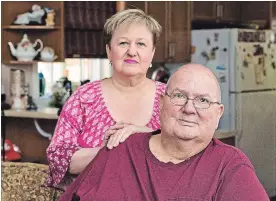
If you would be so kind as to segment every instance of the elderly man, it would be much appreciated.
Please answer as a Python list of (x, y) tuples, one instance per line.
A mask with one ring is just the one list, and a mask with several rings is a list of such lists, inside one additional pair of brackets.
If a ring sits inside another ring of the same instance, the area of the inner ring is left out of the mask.
[(79, 200), (83, 201), (94, 200), (139, 200), (143, 201), (164, 200), (183, 200), (191, 201), (195, 200), (248, 201), (268, 201), (269, 199), (264, 189), (260, 183), (248, 158), (237, 148), (227, 145), (213, 138), (215, 130), (217, 129), (219, 120), (223, 113), (224, 107), (220, 102), (221, 97), (219, 85), (213, 73), (204, 66), (193, 64), (188, 64), (180, 68), (169, 80), (166, 92), (161, 105), (161, 131), (150, 133), (143, 133), (129, 137), (126, 142), (111, 150), (103, 148), (95, 161), (91, 162), (87, 168), (67, 190), (60, 200)]

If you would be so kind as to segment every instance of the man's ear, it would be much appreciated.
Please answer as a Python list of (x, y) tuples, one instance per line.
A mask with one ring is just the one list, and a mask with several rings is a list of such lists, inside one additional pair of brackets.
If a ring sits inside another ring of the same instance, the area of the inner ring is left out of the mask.
[(220, 119), (222, 117), (224, 110), (224, 105), (222, 104), (220, 104), (218, 109), (217, 116), (217, 121), (216, 130), (218, 128)]
[(218, 116), (219, 114), (219, 120), (222, 116), (224, 111), (224, 106), (225, 105), (221, 104), (219, 106)]

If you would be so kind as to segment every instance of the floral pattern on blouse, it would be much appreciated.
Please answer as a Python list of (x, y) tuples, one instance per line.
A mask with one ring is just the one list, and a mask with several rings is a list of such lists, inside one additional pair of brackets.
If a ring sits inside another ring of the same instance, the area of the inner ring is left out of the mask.
[[(82, 148), (92, 148), (100, 146), (103, 142), (104, 134), (108, 129), (108, 128), (116, 123), (109, 113), (104, 101), (100, 80), (98, 80), (79, 87), (70, 97), (65, 104), (63, 108), (57, 123), (53, 137), (49, 146), (46, 151), (49, 164), (49, 175), (46, 182), (47, 185), (57, 187), (62, 186), (66, 186), (71, 182), (72, 178), (65, 176), (67, 172), (72, 156), (75, 152)], [(156, 81), (156, 86), (155, 97), (152, 115), (150, 120), (146, 126), (156, 130), (160, 128), (160, 123), (159, 116), (160, 112), (159, 103), (161, 94), (164, 94), (166, 88), (165, 84)]]

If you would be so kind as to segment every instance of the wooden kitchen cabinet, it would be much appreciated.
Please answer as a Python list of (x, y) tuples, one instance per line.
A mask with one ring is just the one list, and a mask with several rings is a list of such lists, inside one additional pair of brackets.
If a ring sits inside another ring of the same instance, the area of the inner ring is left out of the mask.
[(156, 62), (164, 62), (167, 57), (166, 52), (167, 44), (166, 40), (167, 35), (165, 32), (167, 31), (165, 27), (166, 27), (166, 21), (167, 3), (164, 1), (158, 1), (150, 2), (152, 1), (147, 2), (143, 1), (129, 1), (127, 2), (126, 3), (126, 8), (137, 8), (142, 10), (146, 13), (151, 15), (152, 16), (159, 22), (162, 27), (162, 33), (156, 46), (155, 54), (153, 60)]
[(215, 20), (217, 17), (217, 2), (213, 1), (193, 1), (192, 4), (192, 20)]
[[(48, 164), (46, 154), (46, 150), (50, 143), (49, 139), (41, 136), (36, 129), (34, 124), (34, 120), (31, 118), (9, 117), (5, 117), (6, 139), (9, 139), (10, 141), (18, 146), (21, 152), (22, 162), (31, 162), (43, 164)], [(36, 119), (39, 123), (44, 131), (49, 133), (53, 133), (56, 125), (57, 120), (53, 119)]]
[(191, 7), (190, 2), (172, 1), (155, 1), (139, 2), (135, 1), (131, 2), (126, 2), (126, 8), (138, 8), (144, 11), (152, 16), (159, 22), (162, 27), (162, 33), (156, 47), (155, 55), (153, 59), (154, 62), (167, 62), (182, 63), (190, 61), (190, 43), (191, 37), (190, 33), (191, 29), (190, 24), (190, 11)]
[(257, 24), (262, 28), (270, 28), (270, 24), (272, 12), (272, 2), (270, 1), (249, 1), (245, 2), (241, 2), (241, 21), (245, 23), (252, 23)]
[(272, 4), (272, 17), (275, 18), (276, 18), (276, 1), (273, 1)]
[[(59, 1), (53, 1), (49, 2), (45, 1), (34, 2), (26, 1), (22, 2), (16, 1), (6, 1), (2, 3), (1, 14), (2, 18), (1, 22), (2, 40), (1, 46), (2, 50), (1, 56), (2, 56), (1, 62), (7, 64), (31, 64), (40, 61), (39, 53), (32, 62), (27, 62), (17, 61), (12, 55), (9, 47), (7, 42), (11, 42), (15, 47), (20, 42), (22, 38), (24, 33), (26, 33), (31, 43), (34, 43), (36, 39), (41, 39), (44, 47), (46, 46), (50, 47), (54, 49), (55, 53), (58, 57), (56, 61), (64, 61), (64, 28), (63, 19), (64, 15), (63, 10), (63, 2)], [(43, 8), (47, 7), (55, 10), (55, 26), (46, 26), (42, 25), (36, 26), (26, 25), (11, 25), (15, 20), (17, 15), (22, 14), (27, 12), (31, 9), (34, 4), (37, 4)]]
[(132, 9), (140, 9), (144, 11), (145, 13), (146, 11), (146, 6), (147, 6), (146, 2), (142, 1), (126, 1), (125, 4), (126, 4), (125, 8)]
[(240, 12), (241, 6), (240, 2), (234, 1), (216, 1), (212, 2), (208, 1), (195, 1), (193, 2), (192, 3), (192, 20), (215, 21), (213, 20), (230, 21), (236, 21), (240, 20)]
[(168, 47), (168, 60), (169, 62), (180, 63), (190, 62), (191, 58), (191, 17), (190, 19), (191, 11), (191, 3), (187, 1), (186, 2), (176, 1), (172, 1), (168, 3), (170, 4), (170, 7), (169, 5), (171, 14), (170, 12), (171, 20), (167, 23), (170, 27), (170, 31)]
[(241, 1), (243, 2), (237, 1), (223, 1), (209, 2), (197, 1), (192, 3), (192, 11), (191, 15), (192, 17), (192, 21), (211, 21), (209, 22), (215, 21), (218, 23), (236, 22), (244, 24), (255, 24), (259, 25), (259, 28), (265, 29), (269, 29), (271, 20), (273, 16), (276, 17), (276, 3), (271, 1)]
[(240, 17), (241, 9), (241, 3), (238, 1), (222, 1), (218, 3), (218, 7), (217, 11), (219, 12), (219, 16), (221, 20), (226, 21), (239, 21), (241, 16)]
[(115, 1), (78, 1), (80, 2), (72, 1), (64, 1), (64, 15), (65, 51), (65, 58), (107, 58), (106, 51), (106, 46), (104, 38), (103, 30), (106, 20), (110, 18), (116, 11), (117, 6)]

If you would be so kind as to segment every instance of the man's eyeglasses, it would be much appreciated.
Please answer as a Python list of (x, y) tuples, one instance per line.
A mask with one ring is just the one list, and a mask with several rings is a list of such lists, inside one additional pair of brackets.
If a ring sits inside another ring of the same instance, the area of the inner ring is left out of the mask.
[(207, 109), (209, 108), (211, 104), (216, 104), (220, 105), (222, 103), (217, 102), (213, 102), (207, 99), (208, 98), (200, 97), (196, 97), (193, 99), (188, 98), (187, 96), (182, 93), (177, 91), (178, 92), (174, 92), (170, 95), (166, 92), (164, 94), (171, 98), (170, 99), (171, 103), (178, 106), (183, 106), (187, 104), (188, 100), (192, 100), (193, 102), (194, 107), (200, 109)]

